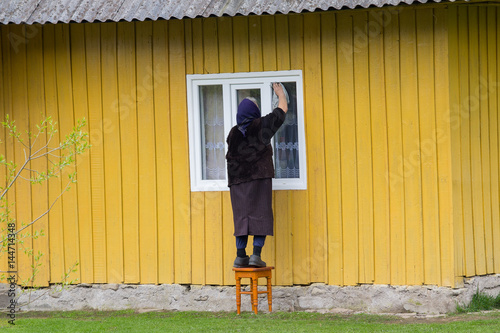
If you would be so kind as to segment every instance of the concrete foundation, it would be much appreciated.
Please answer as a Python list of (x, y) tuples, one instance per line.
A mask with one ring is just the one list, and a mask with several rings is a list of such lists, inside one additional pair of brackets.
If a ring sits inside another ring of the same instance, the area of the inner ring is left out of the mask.
[[(456, 289), (431, 286), (408, 286), (364, 285), (352, 287), (341, 287), (315, 283), (309, 286), (273, 287), (273, 311), (304, 311), (346, 313), (358, 312), (375, 313), (400, 313), (441, 314), (455, 311), (457, 304), (468, 304), (476, 290), (496, 297), (500, 292), (500, 275), (490, 275), (467, 279), (463, 288)], [(236, 311), (235, 287), (186, 285), (154, 285), (80, 284), (61, 290), (58, 286), (20, 293), (18, 304), (22, 310), (48, 311), (93, 310), (122, 310), (126, 309), (145, 310), (210, 311)], [(9, 301), (7, 294), (8, 287), (4, 285), (0, 290), (0, 307), (5, 308)], [(242, 295), (242, 311), (251, 311), (250, 295)], [(267, 312), (267, 298), (260, 294), (259, 311)]]

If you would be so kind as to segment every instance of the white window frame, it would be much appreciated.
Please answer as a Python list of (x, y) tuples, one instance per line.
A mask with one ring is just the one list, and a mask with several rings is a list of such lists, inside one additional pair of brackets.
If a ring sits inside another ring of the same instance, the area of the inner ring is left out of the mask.
[[(191, 191), (229, 191), (226, 168), (226, 179), (220, 180), (202, 180), (202, 155), (200, 122), (201, 116), (199, 98), (199, 86), (212, 85), (221, 85), (223, 93), (224, 125), (224, 140), (228, 135), (232, 127), (236, 125), (237, 102), (236, 95), (236, 88), (261, 88), (262, 117), (272, 111), (270, 89), (264, 89), (274, 82), (296, 82), (297, 96), (297, 111), (300, 178), (272, 178), (273, 190), (307, 190), (307, 165), (306, 154), (304, 104), (303, 91), (303, 79), (301, 70), (285, 71), (252, 72), (238, 73), (210, 74), (195, 74), (186, 76), (187, 88), (188, 123)], [(227, 143), (224, 141), (224, 154), (227, 154)], [(273, 143), (273, 164), (275, 152)]]

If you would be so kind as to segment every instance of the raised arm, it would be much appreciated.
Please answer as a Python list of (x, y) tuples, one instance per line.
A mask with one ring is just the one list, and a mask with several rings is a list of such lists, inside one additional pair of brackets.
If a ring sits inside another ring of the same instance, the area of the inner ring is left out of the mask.
[(283, 90), (283, 88), (280, 83), (276, 83), (276, 81), (273, 85), (274, 92), (275, 92), (279, 99), (278, 107), (282, 109), (285, 113), (288, 111), (288, 105), (285, 94)]

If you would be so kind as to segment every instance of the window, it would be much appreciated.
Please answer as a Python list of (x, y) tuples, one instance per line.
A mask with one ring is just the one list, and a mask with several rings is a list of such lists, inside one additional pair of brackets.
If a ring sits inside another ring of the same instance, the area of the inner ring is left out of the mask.
[(219, 191), (228, 190), (226, 164), (225, 156), (227, 149), (226, 139), (232, 127), (236, 125), (237, 106), (245, 97), (254, 97), (257, 101), (261, 110), (262, 116), (272, 112), (272, 101), (273, 91), (271, 86), (272, 82), (282, 82), (286, 89), (290, 98), (285, 122), (272, 139), (275, 174), (273, 181), (273, 190), (307, 189), (306, 172), (306, 159), (304, 125), (302, 76), (301, 70), (291, 71), (214, 74), (187, 75), (188, 110), (189, 118), (189, 139), (190, 159), (191, 191)]

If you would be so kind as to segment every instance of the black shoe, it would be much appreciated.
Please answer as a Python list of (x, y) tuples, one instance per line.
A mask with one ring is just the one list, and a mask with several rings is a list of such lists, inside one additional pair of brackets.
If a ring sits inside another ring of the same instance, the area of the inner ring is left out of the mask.
[(245, 257), (236, 257), (235, 261), (234, 262), (233, 267), (238, 268), (248, 267), (249, 265), (249, 257), (247, 256)]
[(252, 254), (251, 256), (248, 264), (251, 266), (262, 267), (266, 267), (266, 263), (263, 261), (262, 261), (260, 256), (254, 255)]

